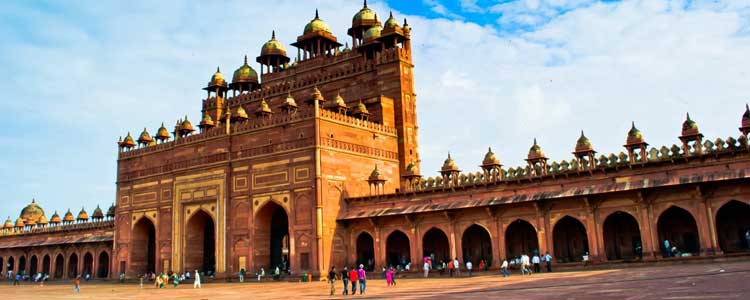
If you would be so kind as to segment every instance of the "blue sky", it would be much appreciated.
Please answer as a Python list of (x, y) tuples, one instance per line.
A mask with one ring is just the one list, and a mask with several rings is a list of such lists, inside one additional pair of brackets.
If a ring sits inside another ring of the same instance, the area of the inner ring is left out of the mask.
[[(507, 167), (520, 166), (534, 137), (552, 160), (568, 159), (581, 129), (585, 131), (599, 153), (619, 153), (631, 121), (635, 121), (649, 143), (656, 146), (676, 144), (680, 126), (688, 110), (708, 138), (736, 136), (750, 84), (750, 0), (728, 1), (647, 0), (637, 1), (549, 0), (498, 1), (470, 0), (368, 1), (384, 20), (391, 9), (397, 18), (408, 18), (412, 31), (423, 175), (434, 176), (449, 150), (461, 169), (474, 171), (490, 145)], [(341, 41), (348, 40), (345, 32), (362, 2), (341, 0), (295, 1), (173, 1), (0, 1), (0, 65), (5, 76), (0, 85), (3, 95), (0, 105), (0, 195), (5, 204), (0, 210), (0, 217), (16, 218), (20, 209), (35, 197), (48, 213), (80, 210), (83, 205), (90, 213), (98, 203), (106, 208), (115, 200), (116, 138), (129, 132), (137, 134), (146, 126), (152, 134), (163, 121), (168, 125), (187, 114), (192, 121), (200, 117), (201, 90), (218, 64), (227, 75), (241, 65), (243, 55), (256, 56), (273, 29), (281, 41), (290, 45), (317, 9)]]

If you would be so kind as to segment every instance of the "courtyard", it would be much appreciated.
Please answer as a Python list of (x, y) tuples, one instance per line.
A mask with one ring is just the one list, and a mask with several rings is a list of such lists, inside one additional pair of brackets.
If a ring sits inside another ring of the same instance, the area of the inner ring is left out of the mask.
[(444, 277), (424, 279), (414, 278), (397, 280), (397, 287), (387, 287), (383, 279), (369, 279), (366, 295), (341, 296), (341, 281), (336, 282), (336, 296), (328, 297), (329, 287), (325, 282), (302, 283), (294, 282), (205, 283), (202, 289), (194, 290), (191, 283), (182, 284), (176, 289), (172, 288), (156, 289), (149, 284), (140, 289), (137, 283), (83, 282), (80, 294), (74, 294), (70, 282), (54, 282), (42, 287), (27, 282), (17, 288), (6, 282), (0, 286), (0, 291), (4, 299), (338, 299), (353, 298), (376, 299), (559, 299), (747, 299), (750, 294), (750, 287), (746, 284), (750, 279), (750, 260), (741, 262), (685, 264), (604, 270), (591, 270), (545, 273), (522, 277), (516, 271), (510, 278), (503, 278), (496, 273), (483, 273), (473, 277), (452, 278)]

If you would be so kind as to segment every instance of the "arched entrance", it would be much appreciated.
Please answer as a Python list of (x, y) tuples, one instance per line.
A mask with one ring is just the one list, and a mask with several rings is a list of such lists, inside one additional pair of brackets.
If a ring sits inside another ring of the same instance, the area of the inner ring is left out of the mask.
[(63, 278), (64, 274), (64, 258), (62, 254), (58, 254), (55, 260), (55, 267), (54, 278), (59, 278), (57, 279)]
[(216, 258), (215, 253), (215, 227), (213, 218), (203, 210), (199, 210), (188, 220), (186, 228), (185, 247), (185, 263), (184, 265), (187, 270), (197, 270), (200, 272), (211, 273), (215, 271)]
[(362, 264), (367, 267), (367, 271), (374, 271), (374, 242), (372, 237), (368, 232), (363, 232), (358, 235), (356, 242), (356, 251), (357, 255), (356, 260), (356, 265)]
[(155, 227), (152, 221), (145, 217), (138, 220), (133, 229), (132, 246), (130, 256), (130, 269), (134, 276), (155, 272), (156, 268), (156, 250)]
[(75, 278), (79, 275), (78, 270), (78, 258), (77, 254), (73, 253), (69, 258), (68, 263), (68, 278)]
[(282, 270), (288, 270), (291, 268), (289, 258), (290, 249), (289, 238), (289, 229), (288, 216), (285, 209), (273, 201), (268, 201), (256, 214), (254, 223), (255, 229), (255, 246), (258, 250), (255, 256), (256, 270), (263, 266), (267, 269), (273, 269), (277, 266)]
[(440, 261), (450, 261), (450, 254), (449, 241), (447, 236), (441, 229), (433, 227), (424, 234), (422, 241), (423, 256), (434, 256), (433, 265), (437, 265)]
[(34, 276), (38, 273), (38, 259), (36, 255), (33, 255), (30, 260), (30, 262), (29, 275)]
[(558, 262), (564, 263), (567, 262), (579, 262), (583, 260), (583, 255), (589, 251), (586, 230), (583, 224), (578, 220), (569, 216), (565, 216), (556, 223), (553, 230), (553, 236), (555, 256)]
[(698, 255), (700, 248), (697, 226), (695, 220), (691, 214), (684, 209), (674, 206), (672, 206), (660, 215), (658, 221), (658, 230), (659, 242), (663, 255), (668, 257), (672, 254), (667, 254), (670, 250), (665, 248), (664, 241), (668, 240), (671, 247), (676, 247), (680, 253), (689, 253)]
[(474, 264), (473, 265), (478, 267), (481, 260), (485, 261), (486, 266), (490, 266), (492, 259), (492, 244), (489, 232), (482, 226), (475, 224), (467, 228), (462, 235), (462, 250), (464, 263), (470, 261)]
[(398, 230), (394, 230), (388, 237), (386, 243), (386, 260), (389, 265), (396, 266), (405, 267), (406, 264), (411, 262), (410, 251), (410, 244), (408, 236), (404, 233)]
[(638, 222), (633, 216), (625, 212), (618, 211), (609, 215), (605, 220), (603, 227), (603, 236), (606, 255), (608, 260), (631, 260), (637, 257), (642, 257), (642, 244)]
[(98, 260), (97, 269), (97, 275), (96, 273), (97, 278), (107, 278), (109, 273), (109, 256), (107, 252), (106, 251), (102, 251), (99, 256)]
[(750, 205), (734, 200), (732, 200), (721, 207), (718, 211), (716, 217), (716, 227), (720, 249), (726, 253), (744, 251), (748, 251), (750, 247), (745, 237), (746, 232), (750, 229)]
[(539, 247), (537, 233), (534, 227), (529, 222), (519, 219), (512, 222), (505, 231), (506, 253), (508, 259), (520, 257), (523, 254), (531, 255), (535, 252), (538, 252)]
[(51, 259), (49, 255), (45, 255), (42, 260), (42, 273), (48, 275), (50, 274), (51, 263)]
[(82, 275), (86, 276), (87, 275), (91, 276), (92, 275), (93, 267), (93, 255), (89, 252), (88, 252), (84, 254), (83, 260), (83, 264)]
[(21, 256), (19, 259), (18, 265), (18, 269), (17, 273), (22, 275), (27, 274), (26, 271), (26, 267), (27, 267), (26, 263), (26, 259), (25, 256)]

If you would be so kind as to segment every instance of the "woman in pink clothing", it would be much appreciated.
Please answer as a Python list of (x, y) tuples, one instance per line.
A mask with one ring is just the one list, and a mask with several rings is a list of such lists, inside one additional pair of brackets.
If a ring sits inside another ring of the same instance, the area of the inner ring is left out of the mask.
[(386, 271), (386, 276), (387, 286), (392, 286), (393, 284), (393, 270), (394, 269), (390, 268)]

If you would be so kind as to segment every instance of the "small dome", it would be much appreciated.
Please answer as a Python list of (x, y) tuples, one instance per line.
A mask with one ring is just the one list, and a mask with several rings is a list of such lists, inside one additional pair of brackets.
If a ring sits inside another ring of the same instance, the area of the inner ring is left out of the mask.
[(220, 71), (219, 67), (218, 66), (216, 72), (212, 75), (210, 80), (208, 84), (209, 87), (214, 86), (226, 86), (226, 82), (225, 78), (221, 72)]
[(297, 107), (297, 105), (295, 99), (292, 97), (291, 92), (289, 92), (285, 100), (285, 101), (284, 105), (288, 107)]
[(249, 117), (244, 108), (240, 105), (232, 114), (231, 118), (235, 120), (243, 121), (249, 119)]
[(99, 219), (104, 218), (104, 215), (102, 210), (98, 204), (92, 215), (92, 218), (95, 219)]
[(384, 178), (380, 172), (378, 168), (377, 164), (376, 164), (370, 175), (368, 179), (370, 181), (384, 181)]
[(106, 217), (113, 217), (115, 216), (116, 208), (114, 204), (112, 204), (109, 208), (106, 215), (108, 216)]
[(407, 20), (408, 19), (404, 18), (404, 22), (402, 26), (402, 28), (406, 33), (410, 32), (411, 28), (407, 22)]
[(284, 45), (277, 40), (275, 38), (275, 31), (272, 31), (272, 36), (270, 40), (265, 43), (262, 47), (261, 52), (261, 56), (270, 55), (279, 55), (286, 56), (286, 51)]
[(138, 143), (143, 144), (148, 144), (152, 142), (153, 140), (152, 138), (145, 127), (144, 128), (143, 132), (140, 135), (138, 141)]
[(365, 0), (363, 8), (361, 9), (353, 16), (352, 21), (353, 25), (358, 22), (367, 21), (375, 21), (376, 19), (375, 12), (368, 7), (367, 4), (366, 0)]
[(170, 138), (170, 134), (166, 128), (165, 127), (163, 121), (160, 128), (159, 128), (155, 137), (158, 140), (167, 140)]
[(457, 166), (449, 153), (447, 158), (444, 162), (443, 166), (441, 167), (441, 171), (444, 172), (458, 172), (459, 170), (458, 166)]
[(65, 222), (74, 222), (75, 220), (75, 218), (69, 208), (68, 210), (65, 214), (63, 220)]
[(699, 133), (699, 131), (697, 123), (690, 118), (689, 113), (687, 113), (686, 118), (682, 125), (682, 135), (686, 135), (695, 134)]
[(342, 98), (340, 94), (336, 94), (338, 95), (334, 98), (334, 100), (331, 104), (331, 108), (347, 109), (346, 103), (344, 99)]
[(496, 157), (496, 155), (492, 152), (491, 148), (488, 148), (488, 152), (486, 153), (482, 162), (482, 166), (493, 166), (500, 165), (500, 161)]
[(122, 143), (121, 146), (126, 148), (130, 148), (135, 147), (136, 144), (130, 133), (129, 131), (126, 137)]
[(25, 225), (25, 223), (23, 219), (19, 217), (16, 221), (15, 223), (15, 227), (18, 228), (23, 228)]
[(577, 141), (575, 148), (575, 151), (578, 152), (592, 151), (594, 149), (593, 148), (588, 138), (585, 136), (583, 131), (581, 131), (581, 135)]
[(12, 229), (14, 227), (14, 223), (12, 221), (9, 216), (8, 216), (4, 224), (3, 228), (6, 229)]
[(212, 127), (216, 124), (213, 121), (213, 120), (209, 114), (208, 113), (204, 113), (201, 122), (199, 123), (199, 127), (204, 128)]
[(82, 208), (78, 215), (76, 219), (80, 221), (87, 221), (89, 218), (88, 214), (83, 207)]
[(345, 42), (345, 46), (343, 50), (342, 49), (342, 53), (346, 53), (351, 52), (351, 50), (348, 44), (348, 42)]
[(61, 223), (61, 219), (57, 211), (55, 211), (55, 212), (50, 219), (50, 223), (54, 224), (58, 224)]
[(312, 20), (305, 26), (303, 34), (304, 35), (315, 32), (325, 32), (331, 34), (331, 31), (332, 32), (330, 28), (324, 21), (320, 19), (318, 14), (318, 10), (316, 8), (316, 11), (315, 18)]
[(385, 23), (384, 26), (384, 30), (388, 31), (392, 31), (398, 29), (400, 29), (400, 27), (397, 20), (394, 18), (392, 12), (391, 12), (389, 17)]
[(256, 111), (256, 114), (268, 114), (272, 113), (272, 112), (268, 104), (264, 98), (261, 101), (260, 105)]
[(541, 158), (545, 158), (545, 156), (539, 145), (537, 143), (536, 139), (534, 139), (534, 142), (528, 153), (528, 160), (538, 159)]
[(39, 219), (37, 223), (37, 224), (41, 225), (45, 225), (49, 224), (48, 220), (47, 219), (43, 214)]
[(32, 199), (32, 202), (22, 209), (22, 210), (19, 217), (23, 219), (24, 221), (29, 222), (29, 221), (33, 222), (37, 222), (40, 217), (44, 215), (44, 211), (43, 210), (40, 206), (36, 204), (35, 199)]
[(628, 138), (627, 136), (626, 144), (636, 144), (643, 143), (644, 141), (641, 131), (635, 127), (634, 122), (632, 122), (632, 124), (631, 128), (628, 133)]
[(744, 113), (743, 114), (741, 123), (743, 128), (744, 126), (745, 128), (750, 127), (750, 108), (746, 103), (746, 109)]
[(180, 130), (184, 132), (191, 132), (195, 131), (195, 130), (191, 123), (188, 119), (186, 115), (185, 118), (180, 125)]
[(378, 38), (381, 36), (382, 27), (379, 25), (377, 25), (370, 28), (365, 32), (364, 36), (364, 40), (367, 41)]
[(369, 115), (369, 112), (366, 107), (365, 104), (360, 101), (355, 107), (353, 110), (353, 114), (356, 115)]
[(258, 75), (256, 71), (252, 67), (248, 65), (247, 60), (247, 55), (244, 59), (244, 64), (235, 71), (232, 79), (232, 83), (248, 83), (246, 82), (254, 83), (258, 83)]
[(320, 91), (317, 87), (314, 87), (312, 94), (312, 100), (317, 101), (321, 101), (321, 102), (325, 101), (325, 100)]

